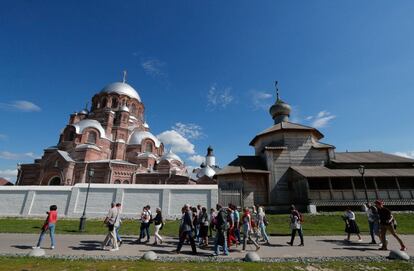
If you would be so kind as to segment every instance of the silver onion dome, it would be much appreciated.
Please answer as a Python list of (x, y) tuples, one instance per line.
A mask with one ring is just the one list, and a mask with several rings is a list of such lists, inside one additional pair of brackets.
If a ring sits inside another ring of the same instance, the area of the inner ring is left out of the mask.
[(101, 91), (101, 93), (108, 93), (108, 94), (112, 93), (116, 93), (121, 95), (125, 95), (136, 99), (140, 102), (141, 102), (141, 99), (138, 93), (133, 87), (126, 83), (118, 82), (114, 82), (116, 83), (112, 83), (104, 87)]

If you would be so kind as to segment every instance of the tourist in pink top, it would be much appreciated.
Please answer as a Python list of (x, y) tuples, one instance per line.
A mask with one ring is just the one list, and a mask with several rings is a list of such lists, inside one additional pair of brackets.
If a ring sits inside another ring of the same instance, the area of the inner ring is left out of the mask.
[(41, 242), (42, 242), (47, 231), (49, 230), (49, 232), (51, 240), (51, 249), (54, 249), (55, 245), (55, 240), (54, 235), (55, 229), (55, 225), (57, 221), (57, 206), (55, 205), (51, 205), (50, 207), (50, 211), (46, 212), (48, 215), (42, 227), (42, 230), (37, 244), (34, 248), (40, 248)]

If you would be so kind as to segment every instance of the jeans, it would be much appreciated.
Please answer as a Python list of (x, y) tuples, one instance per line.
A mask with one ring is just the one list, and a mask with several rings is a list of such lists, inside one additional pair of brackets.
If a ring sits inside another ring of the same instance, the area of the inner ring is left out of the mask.
[(122, 240), (119, 234), (120, 224), (117, 228), (116, 226), (115, 228), (117, 240), (119, 242), (123, 241)]
[(296, 232), (298, 232), (301, 242), (302, 246), (304, 244), (303, 235), (302, 227), (298, 228), (300, 229), (292, 229), (291, 235), (291, 239), (290, 243), (292, 246), (296, 235)]
[(240, 229), (236, 227), (234, 230), (234, 233), (236, 237), (238, 242), (241, 243)]
[(221, 230), (217, 230), (214, 244), (214, 250), (216, 254), (219, 254), (219, 243), (222, 239), (223, 243), (223, 246), (222, 244), (223, 250), (223, 254), (224, 254), (228, 255), (229, 253), (227, 243), (227, 236), (226, 231)]
[(266, 227), (264, 223), (260, 223), (262, 224), (259, 224), (259, 226), (261, 233), (263, 239), (268, 242), (269, 240), (269, 238), (266, 232)]
[(51, 246), (55, 246), (55, 240), (54, 236), (55, 228), (55, 224), (49, 223), (48, 225), (48, 229), (46, 230), (42, 230), (41, 234), (40, 235), (38, 240), (37, 247), (40, 247), (41, 243), (43, 240), (47, 230), (49, 230), (50, 237), (51, 241)]
[(192, 252), (195, 254), (197, 253), (194, 239), (191, 230), (187, 231), (185, 231), (181, 233), (179, 240), (179, 242), (177, 246), (177, 252), (181, 252), (180, 251), (186, 238), (188, 237), (189, 240), (192, 248)]
[(370, 237), (371, 235), (372, 242), (375, 242), (375, 235), (379, 236), (379, 223), (377, 222), (372, 222), (368, 221), (369, 225)]
[(141, 223), (140, 231), (140, 235), (139, 239), (141, 239), (145, 237), (145, 235), (147, 236), (147, 240), (151, 239), (150, 238), (149, 228), (150, 224), (148, 223)]

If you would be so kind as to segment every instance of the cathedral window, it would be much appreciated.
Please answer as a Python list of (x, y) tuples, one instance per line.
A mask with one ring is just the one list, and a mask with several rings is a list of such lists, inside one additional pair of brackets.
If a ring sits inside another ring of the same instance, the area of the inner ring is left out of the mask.
[(112, 108), (114, 109), (118, 107), (118, 102), (117, 98), (113, 97), (115, 98), (112, 98)]
[(106, 107), (107, 105), (107, 99), (105, 98), (103, 98), (102, 103), (102, 107)]
[(92, 144), (96, 144), (96, 140), (97, 136), (95, 132), (91, 131), (92, 132), (89, 132), (87, 140), (87, 143)]
[(132, 104), (130, 108), (131, 108), (131, 114), (135, 115), (136, 113), (136, 105), (134, 104)]
[(121, 180), (118, 179), (114, 181), (114, 184), (121, 184)]
[(49, 185), (53, 186), (60, 185), (61, 185), (61, 178), (57, 176), (55, 177), (54, 177), (49, 181)]
[(127, 180), (125, 180), (124, 179), (123, 184), (129, 184), (129, 181)]
[(145, 151), (148, 152), (152, 152), (153, 146), (154, 145), (150, 142), (146, 142), (146, 147)]
[(75, 137), (75, 133), (74, 131), (70, 131), (66, 133), (65, 141), (73, 141)]

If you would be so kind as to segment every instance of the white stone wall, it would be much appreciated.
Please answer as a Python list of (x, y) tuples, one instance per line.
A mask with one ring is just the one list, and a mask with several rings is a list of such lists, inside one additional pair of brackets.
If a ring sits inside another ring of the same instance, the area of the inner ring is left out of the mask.
[[(123, 208), (121, 217), (138, 218), (138, 214), (142, 211), (142, 207), (149, 204), (154, 211), (157, 206), (161, 208), (163, 212), (163, 216), (167, 218), (176, 218), (181, 216), (181, 207), (187, 203), (194, 205), (200, 204), (207, 207), (207, 210), (215, 206), (218, 201), (218, 190), (217, 185), (137, 185), (127, 184), (123, 185), (101, 184), (91, 184), (88, 199), (86, 211), (87, 217), (100, 218), (105, 217), (111, 202), (120, 202)], [(86, 196), (87, 188), (87, 184), (78, 184), (74, 186), (8, 186), (0, 187), (0, 202), (2, 202), (2, 207), (0, 210), (0, 217), (10, 216), (17, 217), (44, 217), (50, 205), (57, 204), (59, 217), (79, 218), (83, 212)]]

